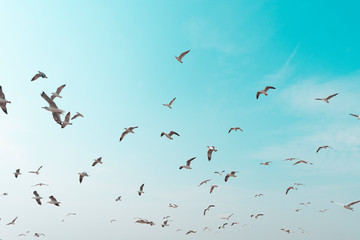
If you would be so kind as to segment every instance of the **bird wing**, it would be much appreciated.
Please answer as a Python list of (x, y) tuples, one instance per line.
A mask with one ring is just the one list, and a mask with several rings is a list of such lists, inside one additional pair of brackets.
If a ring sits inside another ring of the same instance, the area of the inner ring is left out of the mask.
[(270, 86), (265, 86), (267, 87), (263, 90), (266, 92), (270, 89), (276, 89), (274, 87)]
[(53, 112), (52, 114), (53, 116), (53, 120), (54, 118), (55, 122), (61, 125), (62, 125), (62, 123), (61, 118), (59, 113), (55, 112)]
[(143, 183), (140, 187), (140, 191), (143, 191), (144, 184)]
[(347, 205), (350, 206), (351, 206), (360, 202), (360, 200), (358, 201), (352, 202)]
[(36, 190), (35, 192), (34, 190), (33, 194), (37, 197), (39, 197), (39, 195)]
[(93, 166), (94, 166), (99, 162), (95, 161), (94, 161), (92, 165)]
[(161, 135), (161, 137), (165, 135), (165, 132), (162, 132)]
[(41, 75), (40, 71), (39, 73), (35, 74), (33, 78), (32, 77), (31, 81), (36, 81), (34, 80), (38, 79)]
[(68, 122), (69, 122), (70, 118), (70, 113), (69, 111), (65, 117), (65, 121)]
[(40, 166), (37, 171), (38, 173), (40, 170), (43, 166)]
[(2, 90), (2, 88), (0, 85), (0, 98), (5, 99), (5, 96)]
[(258, 91), (256, 95), (256, 99), (258, 99), (260, 94), (262, 93), (259, 91)]
[(53, 201), (57, 202), (56, 198), (53, 196), (51, 196), (49, 197), (51, 201)]
[(289, 187), (288, 189), (287, 187), (286, 194), (287, 195), (291, 188), (292, 190), (292, 187), (291, 187)]
[(179, 59), (181, 60), (186, 54), (190, 52), (190, 50), (186, 51), (180, 54)]
[(57, 88), (56, 93), (59, 94), (60, 94), (62, 90), (66, 85), (66, 84), (63, 85)]
[(209, 149), (207, 153), (208, 159), (210, 162), (211, 158), (211, 157), (213, 149)]
[(7, 112), (6, 103), (1, 103), (0, 106), (3, 111), (3, 112), (7, 114)]
[(71, 120), (73, 120), (81, 115), (78, 113), (72, 117)]
[(169, 136), (172, 136), (174, 134), (178, 136), (181, 136), (179, 134), (174, 131), (171, 131), (169, 134)]
[(54, 108), (58, 108), (54, 101), (50, 99), (46, 93), (44, 92), (42, 92), (41, 96), (48, 102), (49, 106)]
[(334, 97), (340, 93), (336, 93), (336, 94), (331, 95), (326, 98), (328, 100)]
[(39, 200), (41, 199), (36, 199), (36, 202), (40, 205), (42, 205), (41, 201)]
[(355, 117), (360, 117), (358, 115), (354, 114), (348, 114)]
[(175, 101), (176, 97), (174, 98), (170, 101), (169, 106), (171, 106), (174, 101)]
[(128, 133), (127, 131), (124, 131), (121, 136), (120, 139), (121, 142), (122, 140)]
[(229, 133), (233, 130), (235, 129), (233, 128), (229, 128), (231, 129), (227, 132)]
[(83, 177), (85, 177), (81, 174), (80, 173), (79, 178), (80, 183), (82, 183)]
[(318, 151), (324, 147), (322, 146), (318, 148), (316, 152), (316, 153), (320, 152)]
[(229, 177), (230, 177), (230, 174), (227, 174), (225, 177), (225, 182), (227, 182)]
[(193, 157), (195, 158), (192, 158), (188, 160), (187, 159), (186, 166), (190, 166), (191, 161), (192, 161), (197, 157)]
[(315, 98), (315, 100), (323, 100), (323, 98)]

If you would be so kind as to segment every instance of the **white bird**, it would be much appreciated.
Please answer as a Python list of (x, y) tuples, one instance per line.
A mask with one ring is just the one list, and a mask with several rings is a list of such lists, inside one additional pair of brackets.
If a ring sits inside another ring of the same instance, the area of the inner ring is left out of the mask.
[(296, 162), (292, 165), (296, 165), (301, 163), (313, 165), (313, 163), (303, 160), (300, 160)]
[(62, 90), (66, 85), (67, 84), (61, 85), (60, 88), (59, 86), (54, 94), (53, 92), (50, 98), (52, 100), (53, 100), (57, 97), (62, 98), (62, 96), (60, 96), (60, 94)]
[(50, 201), (46, 203), (53, 204), (56, 206), (60, 206), (60, 203), (62, 202), (58, 202), (54, 196), (51, 196), (49, 197), (51, 201)]
[(66, 115), (64, 120), (61, 124), (61, 128), (65, 128), (67, 125), (71, 125), (73, 124), (69, 122), (70, 120), (70, 113), (69, 111)]
[(176, 208), (179, 206), (173, 203), (169, 203), (169, 207)]
[(344, 204), (332, 201), (331, 202), (335, 204), (337, 204), (345, 208), (346, 209), (353, 211), (353, 207), (350, 207), (355, 204), (360, 203), (360, 199), (359, 201), (352, 202), (348, 204), (344, 205)]
[(215, 188), (219, 186), (216, 185), (212, 185), (210, 188), (210, 193), (212, 193)]
[(208, 149), (207, 155), (209, 162), (211, 160), (212, 154), (213, 151), (217, 152), (217, 151), (214, 146), (207, 146), (209, 150)]
[(190, 50), (186, 51), (182, 53), (181, 53), (179, 57), (175, 56), (175, 57), (180, 63), (184, 63), (182, 61), (182, 59), (186, 54), (190, 52)]
[(223, 175), (221, 174), (225, 172), (225, 170), (223, 170), (220, 172), (215, 171), (217, 172), (213, 172), (219, 174), (219, 176)]
[(9, 225), (15, 225), (15, 221), (16, 221), (18, 217), (16, 217), (10, 222), (6, 224)]
[(39, 173), (40, 169), (44, 166), (40, 166), (37, 170), (38, 171), (29, 171), (29, 173), (33, 173), (37, 175), (39, 175)]
[(220, 219), (230, 220), (228, 219), (231, 218), (233, 215), (233, 213), (228, 216), (226, 217), (221, 217)]
[(34, 191), (33, 194), (36, 196), (32, 198), (35, 199), (38, 204), (41, 205), (42, 205), (41, 201), (42, 197), (40, 197), (40, 195), (36, 192), (38, 191)]
[(210, 205), (204, 210), (203, 214), (204, 212), (204, 216), (205, 216), (207, 211), (209, 211), (211, 207), (215, 207), (215, 205)]
[(287, 229), (283, 229), (283, 227), (281, 230), (289, 234), (290, 234), (291, 231)]
[(129, 133), (135, 133), (132, 131), (136, 128), (138, 128), (138, 126), (134, 127), (124, 128), (125, 130), (122, 134), (119, 141), (122, 141), (125, 136)]
[(70, 119), (72, 120), (76, 119), (78, 117), (84, 117), (81, 113), (77, 112), (76, 115), (75, 115)]
[(6, 101), (5, 96), (2, 90), (2, 88), (0, 85), (0, 106), (5, 113), (7, 114), (7, 110), (6, 105), (7, 103), (11, 103), (12, 102), (7, 100)]
[(199, 187), (203, 184), (205, 184), (210, 181), (212, 180), (210, 179), (208, 179), (203, 181), (197, 186)]
[(144, 188), (144, 184), (143, 183), (140, 187), (140, 191), (137, 191), (139, 196), (142, 196), (140, 195), (144, 193), (143, 188)]
[(360, 116), (355, 114), (348, 114), (355, 117), (359, 120), (360, 120)]
[(225, 182), (227, 182), (230, 176), (231, 177), (238, 177), (234, 174), (239, 172), (235, 171), (231, 171), (230, 173), (225, 176)]
[(41, 107), (43, 108), (51, 112), (52, 112), (53, 117), (56, 122), (61, 125), (62, 123), (60, 116), (61, 113), (62, 115), (65, 111), (58, 108), (54, 101), (49, 98), (45, 92), (42, 92), (41, 96), (48, 102), (49, 106), (50, 107)]
[(315, 100), (321, 100), (327, 102), (325, 103), (329, 103), (329, 98), (330, 100), (333, 96), (334, 97), (340, 93), (336, 93), (336, 94), (331, 95), (325, 98), (315, 98)]
[(20, 174), (21, 176), (20, 169), (15, 169), (17, 170), (13, 173), (15, 175), (15, 179), (16, 177), (17, 179)]
[(276, 89), (274, 87), (270, 86), (266, 86), (264, 90), (261, 90), (257, 92), (256, 97), (258, 99), (260, 94), (264, 94), (266, 97), (268, 95), (267, 92), (269, 89)]
[(194, 157), (188, 160), (187, 161), (185, 166), (180, 166), (179, 169), (185, 168), (186, 169), (192, 169), (190, 166), (191, 161), (192, 161), (197, 157)]
[(168, 107), (171, 109), (172, 109), (171, 105), (172, 105), (176, 98), (174, 98), (168, 103), (170, 104), (161, 104)]
[(100, 157), (95, 160), (94, 161), (92, 165), (93, 167), (98, 164), (98, 163), (103, 164), (102, 159), (102, 157)]
[(316, 153), (318, 153), (321, 149), (325, 149), (329, 148), (332, 149), (330, 146), (326, 145), (322, 146), (321, 146), (317, 149)]
[(48, 184), (40, 183), (37, 184), (32, 186), (32, 187), (39, 186), (50, 186)]
[(179, 134), (174, 131), (170, 131), (170, 132), (171, 133), (167, 134), (164, 132), (161, 133), (161, 137), (165, 135), (165, 136), (171, 140), (173, 140), (173, 138), (171, 136), (175, 134), (175, 135), (180, 136)]
[(242, 132), (244, 131), (239, 127), (232, 127), (234, 128), (229, 128), (231, 129), (227, 132), (230, 133), (233, 129), (235, 131), (240, 130)]
[(268, 162), (260, 163), (260, 165), (264, 165), (269, 166), (269, 164), (272, 162), (270, 161), (266, 161)]
[(80, 173), (78, 173), (79, 175), (79, 182), (82, 183), (83, 179), (85, 176), (88, 177), (90, 176), (84, 171)]

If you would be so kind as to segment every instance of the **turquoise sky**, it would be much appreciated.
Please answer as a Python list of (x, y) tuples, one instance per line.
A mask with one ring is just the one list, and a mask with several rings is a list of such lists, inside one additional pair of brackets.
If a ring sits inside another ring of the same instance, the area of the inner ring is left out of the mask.
[[(9, 193), (0, 197), (0, 239), (10, 240), (27, 231), (32, 235), (36, 232), (44, 233), (50, 240), (95, 239), (223, 239), (228, 238), (259, 239), (355, 239), (360, 237), (357, 228), (360, 206), (355, 204), (353, 212), (329, 202), (335, 201), (347, 204), (360, 199), (360, 122), (348, 113), (360, 114), (360, 46), (358, 1), (238, 1), (184, 0), (180, 1), (2, 1), (0, 12), (0, 83), (8, 101), (8, 116), (0, 111), (0, 142), (1, 146), (0, 193)], [(73, 125), (62, 129), (52, 118), (51, 113), (41, 108), (48, 105), (40, 95), (43, 90), (49, 95), (63, 84), (67, 84), (62, 93), (63, 98), (55, 100), (58, 107), (74, 114), (80, 111), (86, 117), (73, 120)], [(237, 178), (231, 178), (227, 182), (213, 172), (238, 170)], [(283, 159), (295, 157), (309, 161), (315, 165), (293, 165)], [(219, 218), (235, 213), (228, 224), (236, 221), (240, 224), (217, 230), (226, 221)], [(120, 143), (119, 138), (124, 129), (131, 126), (140, 126)], [(160, 137), (160, 132), (173, 130), (181, 135), (171, 140)], [(135, 224), (135, 216), (154, 221), (156, 226)], [(305, 184), (286, 196), (284, 191), (296, 181)], [(327, 104), (313, 99), (334, 94), (340, 93)], [(256, 100), (256, 92), (266, 87), (274, 86), (267, 96), (262, 95)], [(179, 166), (193, 157), (192, 170), (179, 170)], [(44, 198), (41, 207), (32, 198), (34, 189)], [(49, 78), (29, 81), (38, 71), (44, 72)], [(59, 208), (46, 203), (53, 194), (61, 204)], [(161, 228), (163, 216), (171, 215), (170, 227)], [(207, 146), (216, 146), (211, 162), (207, 160)], [(78, 172), (86, 171), (90, 176), (79, 185)], [(190, 49), (181, 64), (173, 57)], [(104, 164), (91, 167), (93, 160), (102, 156)], [(42, 165), (41, 175), (37, 176), (27, 173)], [(161, 106), (176, 97), (172, 110)], [(333, 148), (315, 153), (317, 148), (326, 144)], [(245, 131), (228, 133), (229, 128), (237, 126)], [(139, 198), (137, 191), (143, 182), (145, 193)], [(48, 187), (30, 187), (38, 182), (49, 183)], [(210, 204), (216, 205), (203, 217), (203, 210)], [(18, 167), (23, 174), (16, 179), (13, 174)], [(209, 195), (209, 187), (214, 184), (220, 186)], [(249, 215), (263, 213), (265, 217), (254, 219)], [(212, 179), (209, 183), (197, 188), (204, 179)], [(69, 211), (78, 214), (62, 220)], [(179, 205), (178, 209), (168, 208), (170, 202)], [(16, 225), (5, 225), (17, 216)], [(291, 234), (283, 233), (280, 228), (291, 229)], [(268, 167), (259, 164), (266, 161), (272, 161)], [(196, 230), (196, 234), (184, 235), (189, 230)], [(298, 204), (309, 201), (310, 205), (303, 207)], [(253, 196), (259, 193), (265, 194), (260, 199)], [(114, 202), (120, 194), (123, 201)], [(213, 230), (203, 232), (205, 226)], [(324, 214), (318, 211), (328, 209)]]

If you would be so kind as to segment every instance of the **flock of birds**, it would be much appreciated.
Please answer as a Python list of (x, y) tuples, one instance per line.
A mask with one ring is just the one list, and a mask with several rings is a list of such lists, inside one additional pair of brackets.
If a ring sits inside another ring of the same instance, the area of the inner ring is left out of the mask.
[[(70, 121), (80, 117), (84, 117), (79, 111), (72, 117), (69, 111), (62, 120), (61, 116), (66, 112), (58, 107), (54, 101), (57, 98), (62, 98), (61, 93), (66, 85), (64, 84), (59, 87), (50, 97), (43, 91), (40, 96), (50, 105), (42, 108), (51, 112), (55, 122), (64, 128), (68, 125), (73, 125)], [(0, 106), (7, 115), (7, 106), (11, 101), (6, 100), (2, 87), (0, 85)], [(339, 205), (348, 210), (354, 211), (354, 205), (360, 202), (360, 200), (344, 204), (332, 201), (330, 202)], [(135, 134), (134, 130), (139, 126), (127, 127), (120, 137), (119, 142), (123, 141), (126, 136), (130, 133)], [(266, 86), (263, 90), (259, 90), (256, 94), (256, 99), (259, 99), (260, 95), (268, 96), (268, 91), (277, 89), (271, 86)], [(283, 161), (294, 161), (293, 165), (304, 164), (308, 164), (312, 165), (313, 163), (296, 158), (288, 158)], [(138, 224), (146, 224), (152, 226), (157, 225), (153, 221), (142, 218), (134, 218)], [(207, 146), (207, 155), (208, 161), (211, 161), (213, 153), (218, 151), (214, 146)], [(175, 136), (180, 137), (178, 133), (174, 131), (170, 131), (169, 133), (161, 132), (160, 137), (164, 136), (170, 140)], [(191, 170), (191, 162), (197, 158), (193, 157), (185, 161), (185, 165), (179, 166), (180, 170), (184, 169)], [(232, 170), (224, 175), (224, 182), (228, 182), (229, 178), (236, 178), (237, 171)], [(33, 191), (34, 199), (38, 205), (42, 205), (43, 197), (42, 198), (37, 190)], [(223, 222), (216, 230), (224, 229), (227, 225), (232, 226), (239, 224), (239, 221)], [(52, 194), (47, 202), (55, 206), (60, 207), (61, 203)], [(293, 186), (289, 186), (285, 191), (285, 195), (289, 194), (291, 190), (298, 190), (299, 186), (304, 185), (301, 183), (294, 183)], [(173, 221), (170, 216), (166, 216), (161, 224), (162, 228), (170, 226), (169, 222)], [(190, 49), (174, 57), (182, 64), (184, 56), (190, 52)], [(338, 95), (337, 93), (324, 98), (315, 98), (315, 100), (323, 101), (329, 104), (329, 100)], [(45, 74), (39, 71), (30, 81), (34, 81), (40, 78), (48, 78)], [(84, 171), (79, 173), (79, 179), (80, 185), (83, 181), (84, 177), (90, 176)], [(211, 204), (202, 211), (204, 216), (216, 206)], [(101, 156), (93, 161), (92, 168), (99, 164), (103, 164)], [(239, 131), (244, 132), (240, 127), (231, 127), (227, 133)], [(170, 109), (177, 98), (174, 98), (168, 103), (162, 105)], [(137, 192), (140, 197), (144, 192), (144, 188), (145, 184), (143, 182)], [(262, 213), (256, 213), (249, 217), (257, 219), (265, 215)], [(15, 178), (19, 178), (22, 173), (20, 169), (16, 169), (14, 173)], [(43, 166), (41, 166), (35, 171), (29, 171), (29, 173), (39, 175)], [(333, 149), (329, 146), (325, 145), (317, 148), (316, 153), (323, 149)], [(198, 230), (191, 229), (186, 231), (186, 235), (197, 233)], [(19, 217), (16, 217), (5, 225), (15, 225), (16, 221)], [(211, 185), (209, 191), (210, 195), (219, 185)], [(281, 228), (280, 230), (289, 234), (295, 231), (289, 229)], [(228, 221), (232, 218), (234, 213), (220, 219)], [(199, 184), (198, 187), (208, 183), (212, 179), (206, 179)], [(226, 171), (225, 170), (213, 172), (221, 177)], [(169, 203), (168, 207), (176, 209), (178, 205), (174, 203)], [(36, 232), (32, 236), (37, 237), (45, 236), (45, 234)], [(39, 183), (31, 187), (35, 187), (48, 186), (45, 183)], [(17, 235), (20, 237), (27, 236), (31, 231)], [(260, 165), (269, 166), (271, 161), (260, 163)], [(207, 225), (202, 231), (213, 231)], [(312, 202), (300, 203), (304, 208)], [(260, 193), (253, 196), (256, 198), (265, 196)], [(77, 215), (75, 213), (68, 213), (65, 217)], [(118, 196), (114, 201), (122, 201), (121, 196)], [(349, 114), (355, 117), (360, 120), (360, 116), (355, 114)], [(325, 213), (328, 209), (323, 209), (318, 212)], [(2, 193), (1, 196), (7, 196), (9, 193)], [(303, 233), (305, 233), (304, 229), (298, 228)], [(296, 213), (303, 209), (295, 209)], [(179, 227), (176, 232), (183, 231)], [(112, 219), (110, 222), (116, 221), (116, 219)], [(242, 227), (247, 226), (244, 223)]]

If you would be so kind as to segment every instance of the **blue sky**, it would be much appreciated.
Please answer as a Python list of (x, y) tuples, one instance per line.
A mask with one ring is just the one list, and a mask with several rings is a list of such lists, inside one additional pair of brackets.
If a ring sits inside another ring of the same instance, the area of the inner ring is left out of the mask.
[[(359, 190), (360, 122), (348, 113), (359, 114), (360, 41), (358, 11), (360, 3), (356, 1), (345, 1), (334, 4), (323, 1), (203, 1), (188, 1), (4, 1), (0, 10), (0, 59), (1, 85), (8, 101), (8, 115), (0, 113), (0, 142), (2, 149), (0, 176), (0, 191), (10, 195), (0, 197), (0, 239), (13, 239), (26, 231), (46, 233), (46, 239), (116, 239), (123, 237), (130, 239), (185, 239), (215, 239), (231, 237), (258, 239), (353, 239), (360, 236), (356, 229), (360, 206), (352, 212), (330, 203), (331, 200), (345, 203), (360, 200)], [(64, 83), (63, 99), (56, 99), (57, 106), (72, 113), (81, 112), (86, 116), (63, 129), (54, 122), (50, 113), (40, 107), (48, 105), (40, 95), (42, 91), (50, 94)], [(59, 208), (45, 203), (39, 207), (32, 198), (34, 189), (47, 201), (52, 194), (62, 203)], [(212, 172), (238, 170), (238, 177), (225, 182)], [(281, 160), (290, 157), (299, 157), (315, 164), (294, 166)], [(237, 221), (241, 224), (216, 231), (224, 221), (219, 218), (234, 213), (230, 222)], [(119, 144), (119, 138), (125, 127), (139, 126), (135, 134), (130, 134)], [(160, 137), (160, 132), (173, 130), (181, 134), (172, 141)], [(153, 227), (135, 224), (134, 217), (146, 218), (157, 223)], [(268, 85), (277, 88), (256, 100), (256, 92)], [(211, 144), (218, 149), (210, 163), (206, 157), (207, 148)], [(197, 157), (192, 164), (193, 170), (178, 170), (190, 157)], [(303, 182), (303, 186), (285, 196), (285, 189), (296, 182)], [(339, 92), (328, 104), (313, 99)], [(49, 79), (30, 80), (38, 70), (45, 72)], [(161, 228), (162, 217), (169, 215), (173, 220), (169, 227)], [(181, 65), (173, 56), (190, 49)], [(77, 173), (87, 171), (90, 176), (79, 185)], [(91, 168), (92, 161), (101, 156), (105, 164)], [(38, 177), (26, 173), (31, 170), (36, 170), (40, 165), (44, 166)], [(297, 213), (293, 210), (301, 207), (299, 203), (308, 201), (313, 203)], [(245, 132), (227, 133), (230, 127), (240, 126)], [(201, 212), (210, 204), (217, 205), (204, 217)], [(172, 110), (161, 106), (176, 97)], [(334, 148), (314, 153), (320, 145), (329, 145)], [(24, 173), (16, 180), (12, 174), (18, 167)], [(139, 197), (136, 192), (143, 182), (145, 194)], [(76, 212), (77, 216), (61, 221), (68, 212)], [(38, 182), (49, 183), (48, 187), (31, 188)], [(265, 216), (256, 220), (249, 215), (262, 212)], [(208, 190), (213, 183), (219, 186), (210, 196)], [(18, 219), (14, 226), (5, 226), (17, 215)], [(204, 179), (213, 179), (206, 185), (196, 187)], [(170, 202), (180, 205), (177, 209), (168, 208)], [(197, 234), (185, 236), (187, 230), (196, 230)], [(293, 233), (287, 235), (280, 228), (292, 229)], [(256, 193), (264, 193), (264, 198), (253, 198)], [(214, 231), (203, 232), (205, 225)], [(258, 165), (271, 160), (270, 166)], [(114, 202), (120, 194), (123, 202)], [(329, 209), (325, 214), (319, 213), (320, 209)], [(299, 227), (310, 234), (301, 234)]]

